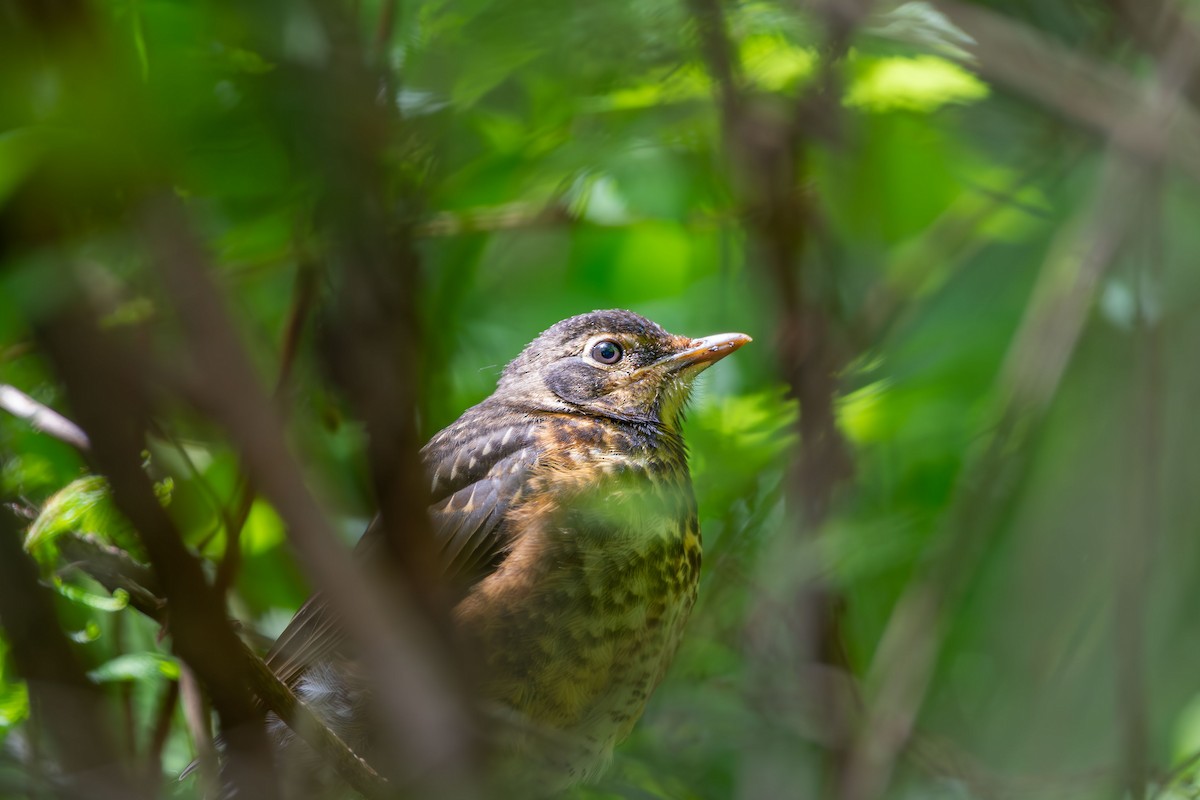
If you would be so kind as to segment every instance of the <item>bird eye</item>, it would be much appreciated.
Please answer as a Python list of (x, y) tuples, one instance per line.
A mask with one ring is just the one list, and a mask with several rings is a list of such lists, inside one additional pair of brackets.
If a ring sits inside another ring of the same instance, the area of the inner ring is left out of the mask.
[(591, 355), (592, 359), (600, 363), (608, 365), (614, 364), (620, 360), (623, 356), (623, 348), (617, 343), (610, 340), (605, 340), (594, 345), (591, 351)]

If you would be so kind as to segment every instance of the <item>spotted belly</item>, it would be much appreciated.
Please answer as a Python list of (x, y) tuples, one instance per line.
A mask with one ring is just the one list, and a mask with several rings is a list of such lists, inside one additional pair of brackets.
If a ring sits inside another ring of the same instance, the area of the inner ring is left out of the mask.
[(559, 524), (525, 535), (492, 576), (480, 583), (455, 611), (458, 625), (481, 656), (480, 691), (503, 723), (500, 750), (516, 756), (514, 770), (540, 765), (541, 785), (565, 785), (592, 777), (606, 765), (616, 744), (629, 734), (673, 658), (696, 597), (701, 551), (695, 512), (672, 518), (656, 512), (643, 518), (635, 528), (605, 526), (585, 513), (581, 525)]

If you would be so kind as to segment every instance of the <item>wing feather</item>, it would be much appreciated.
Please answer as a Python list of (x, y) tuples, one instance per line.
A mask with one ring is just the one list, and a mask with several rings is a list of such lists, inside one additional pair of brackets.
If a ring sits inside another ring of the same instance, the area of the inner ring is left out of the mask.
[[(441, 564), (446, 581), (465, 590), (491, 572), (509, 549), (511, 532), (505, 529), (504, 521), (509, 508), (520, 498), (521, 488), (539, 456), (535, 435), (535, 423), (478, 405), (432, 439), (421, 454), (433, 491), (433, 502), (429, 510), (433, 535), (440, 544)], [(268, 653), (265, 661), (287, 684), (294, 684), (309, 666), (334, 654), (344, 642), (344, 633), (323, 595), (316, 593), (301, 607)], [(355, 550), (357, 559), (367, 558), (384, 534), (378, 516), (371, 522)]]

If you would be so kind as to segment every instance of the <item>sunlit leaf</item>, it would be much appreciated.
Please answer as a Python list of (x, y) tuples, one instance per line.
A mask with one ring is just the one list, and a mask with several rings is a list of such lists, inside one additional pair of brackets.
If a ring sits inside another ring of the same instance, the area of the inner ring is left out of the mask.
[(119, 526), (124, 534), (128, 532), (127, 524), (115, 509), (107, 481), (103, 477), (91, 475), (76, 480), (52, 496), (44, 505), (36, 520), (30, 527), (25, 542), (25, 547), (29, 552), (43, 556), (56, 537), (67, 532), (79, 532), (88, 529), (110, 539), (122, 536), (115, 531)]
[(900, 110), (922, 112), (930, 112), (948, 104), (976, 102), (988, 96), (989, 90), (986, 84), (967, 70), (948, 60), (934, 56), (918, 56), (911, 58), (858, 59), (855, 77), (846, 99), (847, 105), (877, 112)]
[(94, 681), (101, 683), (127, 681), (140, 681), (164, 677), (172, 681), (179, 677), (179, 662), (172, 657), (156, 652), (137, 652), (123, 654), (101, 665), (87, 674)]
[(71, 601), (91, 608), (103, 611), (120, 611), (128, 606), (129, 596), (125, 590), (117, 589), (111, 594), (94, 594), (74, 585), (65, 582), (55, 577), (51, 583), (56, 592)]

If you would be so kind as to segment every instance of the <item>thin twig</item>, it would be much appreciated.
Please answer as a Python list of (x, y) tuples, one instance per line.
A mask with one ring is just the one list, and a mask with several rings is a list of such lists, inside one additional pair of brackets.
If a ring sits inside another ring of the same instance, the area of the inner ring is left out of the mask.
[(397, 11), (397, 0), (383, 0), (375, 33), (373, 45), (374, 56), (377, 62), (383, 61), (387, 55), (387, 48), (390, 42), (395, 24)]
[(214, 800), (220, 796), (219, 760), (210, 725), (210, 713), (204, 694), (196, 677), (186, 663), (181, 665), (179, 681), (182, 708), (184, 713), (185, 723), (196, 751), (196, 760), (200, 778), (201, 794), (206, 800)]
[(85, 452), (90, 449), (90, 443), (85, 432), (72, 422), (55, 411), (10, 385), (0, 384), (0, 409), (27, 421), (36, 429), (70, 445), (80, 451)]

